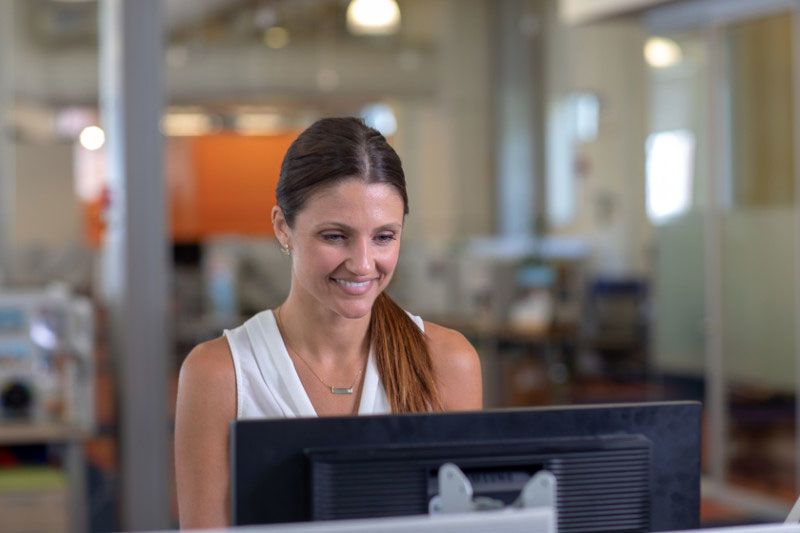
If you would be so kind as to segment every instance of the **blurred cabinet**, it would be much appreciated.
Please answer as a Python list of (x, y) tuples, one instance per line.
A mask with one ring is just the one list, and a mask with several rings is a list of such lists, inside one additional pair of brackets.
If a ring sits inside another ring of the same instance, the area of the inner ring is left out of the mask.
[[(81, 446), (91, 433), (94, 425), (94, 320), (92, 307), (87, 299), (73, 296), (60, 288), (35, 291), (0, 292), (0, 530), (14, 532), (41, 531), (68, 531), (81, 532), (87, 530), (87, 513), (85, 469)], [(31, 450), (43, 450), (41, 454), (27, 454)]]
[(64, 533), (68, 532), (68, 514), (66, 494), (62, 489), (27, 489), (25, 490), (0, 490), (0, 514), (3, 518), (0, 522), (4, 530), (11, 533), (34, 532)]

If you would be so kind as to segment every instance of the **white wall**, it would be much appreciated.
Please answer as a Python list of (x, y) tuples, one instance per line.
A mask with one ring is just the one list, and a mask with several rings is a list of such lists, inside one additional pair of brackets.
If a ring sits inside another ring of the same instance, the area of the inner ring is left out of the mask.
[(68, 143), (46, 144), (17, 143), (15, 152), (16, 156), (16, 179), (14, 241), (15, 247), (22, 249), (36, 246), (58, 248), (81, 242), (83, 238), (83, 221), (79, 203), (74, 191), (72, 145)]
[(395, 139), (395, 146), (403, 162), (408, 184), (411, 212), (405, 234), (407, 239), (440, 242), (451, 241), (469, 235), (485, 235), (493, 231), (495, 179), (492, 166), (491, 91), (490, 39), (489, 35), (490, 3), (485, 0), (428, 0), (428, 16), (438, 24), (435, 86), (437, 90), (434, 98), (402, 100), (398, 102), (399, 132)]
[(593, 248), (592, 267), (597, 273), (608, 275), (645, 275), (650, 269), (648, 254), (650, 229), (645, 212), (644, 144), (646, 132), (646, 74), (642, 51), (645, 35), (641, 26), (635, 19), (623, 19), (576, 27), (567, 27), (559, 21), (555, 10), (551, 9), (546, 31), (547, 113), (553, 113), (560, 101), (573, 91), (587, 91), (597, 94), (600, 104), (599, 133), (597, 139), (577, 147), (576, 156), (584, 167), (584, 171), (575, 177), (575, 218), (566, 225), (548, 230), (552, 235), (585, 237)]

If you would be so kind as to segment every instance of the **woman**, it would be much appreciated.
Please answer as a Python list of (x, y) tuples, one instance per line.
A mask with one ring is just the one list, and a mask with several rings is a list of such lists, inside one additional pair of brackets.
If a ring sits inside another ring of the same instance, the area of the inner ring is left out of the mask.
[(461, 334), (405, 313), (384, 292), (394, 274), (408, 202), (404, 176), (399, 158), (381, 134), (353, 118), (321, 119), (302, 133), (291, 145), (282, 164), (272, 221), (281, 250), (291, 258), (292, 278), (289, 296), (278, 308), (257, 314), (243, 325), (193, 349), (181, 367), (175, 429), (176, 476), (181, 527), (223, 526), (229, 522), (228, 425), (236, 418), (318, 416), (481, 409), (482, 397), (480, 365), (475, 350)]

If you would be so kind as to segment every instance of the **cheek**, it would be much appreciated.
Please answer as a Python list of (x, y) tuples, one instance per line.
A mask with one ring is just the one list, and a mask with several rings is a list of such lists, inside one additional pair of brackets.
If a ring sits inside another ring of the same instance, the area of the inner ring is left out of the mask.
[(317, 246), (313, 245), (304, 247), (295, 256), (295, 264), (298, 265), (296, 272), (300, 274), (312, 275), (316, 277), (329, 275), (337, 269), (345, 259), (340, 249), (329, 246)]
[(386, 271), (392, 271), (395, 269), (399, 255), (399, 247), (395, 246), (387, 250), (383, 250), (378, 254), (376, 256), (376, 262), (380, 267)]

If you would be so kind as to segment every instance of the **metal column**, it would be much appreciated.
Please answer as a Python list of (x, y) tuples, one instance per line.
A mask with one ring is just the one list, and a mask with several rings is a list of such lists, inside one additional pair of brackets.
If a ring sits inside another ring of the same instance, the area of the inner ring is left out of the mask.
[(710, 118), (708, 144), (710, 152), (708, 174), (708, 206), (705, 217), (704, 237), (705, 243), (705, 273), (704, 277), (706, 320), (705, 328), (706, 340), (706, 386), (705, 399), (706, 413), (709, 420), (709, 449), (713, 451), (709, 459), (709, 469), (711, 480), (721, 484), (726, 481), (728, 452), (727, 448), (728, 429), (727, 384), (725, 379), (722, 286), (722, 238), (720, 225), (723, 208), (723, 191), (727, 180), (724, 161), (726, 156), (723, 129), (726, 102), (719, 96), (726, 93), (725, 86), (726, 67), (721, 28), (715, 26), (709, 30), (710, 79), (707, 96)]
[(496, 222), (498, 232), (504, 236), (526, 237), (535, 233), (535, 225), (539, 211), (538, 190), (542, 175), (539, 162), (541, 130), (537, 130), (538, 106), (540, 92), (535, 70), (539, 64), (536, 43), (540, 38), (542, 16), (536, 5), (527, 0), (503, 0), (494, 4), (497, 16), (493, 28), (497, 44), (494, 99), (496, 122), (496, 170), (499, 184), (497, 188)]
[(800, 0), (794, 0), (792, 8), (792, 97), (794, 111), (793, 130), (795, 147), (794, 167), (795, 189), (794, 207), (795, 219), (795, 234), (794, 253), (795, 269), (794, 277), (795, 297), (795, 352), (794, 356), (795, 366), (795, 384), (794, 388), (795, 402), (795, 492), (800, 491), (800, 159), (797, 147), (800, 142)]
[(122, 530), (164, 529), (170, 527), (170, 465), (167, 399), (167, 379), (170, 357), (167, 337), (168, 251), (162, 152), (163, 141), (159, 128), (164, 99), (162, 70), (163, 42), (160, 0), (105, 0), (100, 3), (100, 88), (103, 123), (107, 131), (110, 202), (103, 253), (102, 290), (110, 320), (113, 357), (117, 374), (121, 439)]
[(14, 9), (13, 0), (0, 0), (0, 287), (10, 275), (13, 263), (13, 249), (15, 210), (15, 174), (12, 112), (13, 110), (15, 87), (13, 72), (15, 31), (14, 24)]

